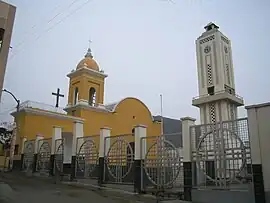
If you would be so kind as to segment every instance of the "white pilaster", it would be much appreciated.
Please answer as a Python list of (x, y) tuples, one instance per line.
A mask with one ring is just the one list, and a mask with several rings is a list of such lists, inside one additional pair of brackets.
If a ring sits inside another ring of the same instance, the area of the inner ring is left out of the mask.
[(249, 106), (246, 107), (248, 115), (248, 119), (250, 139), (251, 151), (252, 165), (262, 165), (262, 169), (264, 184), (264, 188), (266, 192), (270, 193), (270, 165), (269, 158), (270, 150), (269, 146), (270, 140), (270, 126), (268, 121), (270, 120), (270, 103), (264, 103), (266, 104), (261, 104), (257, 105)]
[(77, 143), (77, 138), (83, 137), (84, 135), (83, 126), (83, 122), (81, 121), (75, 121), (73, 125), (73, 135), (72, 150), (72, 156), (76, 156), (76, 151), (77, 145), (76, 147)]
[[(57, 151), (58, 146), (56, 146), (56, 140), (61, 139), (62, 139), (62, 128), (57, 126), (53, 126), (53, 131), (52, 140), (52, 144), (51, 153), (52, 155), (55, 154), (56, 149)], [(57, 143), (57, 145), (61, 144), (59, 143), (61, 142)]]
[(23, 137), (21, 145), (21, 154), (24, 154), (25, 143), (27, 140), (27, 138), (25, 137)]
[(183, 148), (183, 162), (190, 162), (191, 160), (191, 151), (192, 145), (191, 140), (193, 140), (190, 135), (190, 126), (196, 125), (195, 124), (196, 119), (189, 117), (183, 117), (182, 119), (181, 117), (182, 126), (182, 130)]
[(111, 134), (111, 128), (105, 127), (103, 128), (101, 128), (100, 133), (100, 140), (99, 153), (99, 157), (102, 158), (107, 154), (110, 146), (110, 140), (109, 138)]
[(147, 127), (143, 125), (137, 125), (135, 128), (135, 154), (134, 159), (137, 160), (141, 160), (145, 158), (146, 150), (146, 139), (142, 139), (145, 138), (147, 135)]
[(45, 139), (44, 138), (44, 136), (39, 134), (37, 135), (36, 136), (35, 145), (34, 154), (37, 154), (39, 150), (40, 146), (41, 148), (42, 142), (41, 140)]

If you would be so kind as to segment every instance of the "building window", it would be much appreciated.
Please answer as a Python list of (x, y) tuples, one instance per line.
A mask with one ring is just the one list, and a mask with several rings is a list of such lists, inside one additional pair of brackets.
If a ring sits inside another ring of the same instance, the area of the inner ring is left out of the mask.
[(79, 91), (77, 86), (74, 91), (74, 105), (77, 104), (78, 100)]
[(18, 155), (19, 147), (19, 145), (15, 145), (14, 154), (14, 155)]
[(207, 88), (208, 94), (209, 95), (214, 95), (215, 89), (214, 91), (214, 86), (210, 87)]
[(95, 88), (91, 87), (89, 90), (89, 105), (94, 106), (95, 106), (96, 102), (96, 92)]
[(72, 112), (72, 116), (75, 116), (76, 114), (76, 110), (73, 110)]
[(0, 53), (3, 45), (4, 38), (4, 34), (5, 30), (1, 28), (0, 29)]

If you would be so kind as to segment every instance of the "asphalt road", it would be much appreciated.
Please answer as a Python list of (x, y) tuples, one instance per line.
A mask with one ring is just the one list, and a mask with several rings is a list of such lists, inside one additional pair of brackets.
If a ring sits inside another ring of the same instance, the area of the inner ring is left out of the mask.
[[(26, 177), (22, 175), (14, 173), (6, 173), (4, 174), (0, 174), (0, 197), (5, 197), (5, 201), (0, 198), (0, 202), (6, 202), (13, 203), (11, 202), (28, 203), (73, 203), (77, 202), (82, 203), (125, 203), (129, 202), (128, 200), (111, 198), (106, 196), (106, 194), (92, 191), (85, 189), (59, 184), (55, 184), (51, 181), (45, 180), (41, 180), (31, 177)], [(9, 185), (11, 189), (8, 189)]]

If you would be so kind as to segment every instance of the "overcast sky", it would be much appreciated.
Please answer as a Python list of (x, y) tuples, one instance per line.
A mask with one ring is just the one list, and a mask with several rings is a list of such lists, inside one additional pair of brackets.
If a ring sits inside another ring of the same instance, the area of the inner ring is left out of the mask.
[[(270, 34), (270, 0), (175, 0), (171, 1), (161, 0), (79, 0), (72, 4), (73, 0), (5, 0), (10, 3), (17, 6), (17, 11), (10, 53), (5, 80), (4, 87), (11, 91), (22, 101), (32, 100), (54, 105), (56, 99), (50, 94), (59, 87), (66, 97), (60, 100), (60, 105), (65, 106), (67, 102), (68, 85), (69, 81), (66, 74), (76, 67), (77, 63), (82, 59), (88, 47), (89, 37), (93, 41), (91, 45), (94, 57), (101, 67), (109, 76), (106, 80), (105, 91), (105, 103), (117, 101), (128, 96), (136, 97), (142, 100), (150, 109), (154, 115), (160, 114), (160, 100), (159, 95), (163, 93), (163, 114), (168, 117), (179, 118), (185, 116), (199, 117), (199, 110), (191, 105), (191, 98), (198, 95), (195, 44), (196, 38), (204, 31), (203, 27), (211, 21), (215, 22), (223, 33), (232, 41), (232, 49), (237, 93), (245, 98), (245, 105), (270, 101), (270, 42), (269, 38)], [(4, 93), (2, 97), (1, 110), (1, 118), (6, 119), (7, 113), (15, 104), (11, 97)], [(245, 117), (245, 112), (242, 108), (239, 115)]]

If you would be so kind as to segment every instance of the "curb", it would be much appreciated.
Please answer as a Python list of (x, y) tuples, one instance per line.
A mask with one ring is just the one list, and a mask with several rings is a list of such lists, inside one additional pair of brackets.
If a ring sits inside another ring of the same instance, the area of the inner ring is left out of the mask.
[[(146, 194), (140, 194), (126, 191), (118, 189), (107, 187), (99, 186), (91, 184), (82, 183), (78, 182), (63, 182), (60, 184), (64, 184), (70, 186), (79, 188), (83, 188), (88, 189), (95, 192), (100, 193), (104, 196), (109, 196), (113, 198), (126, 200), (129, 202), (139, 202), (156, 203), (158, 202), (171, 203), (175, 202), (180, 203), (192, 203), (187, 201), (176, 199), (178, 200), (158, 200), (158, 197), (152, 195)], [(103, 194), (101, 193), (106, 192)]]
[(155, 203), (157, 202), (157, 198), (155, 196), (149, 195), (141, 195), (137, 193), (130, 192), (112, 188), (108, 187), (104, 187), (90, 184), (75, 182), (63, 182), (60, 184), (64, 184), (69, 186), (81, 188), (85, 188), (99, 193), (105, 193), (102, 195), (113, 197), (119, 199), (119, 198), (128, 200), (131, 202), (140, 202)]

